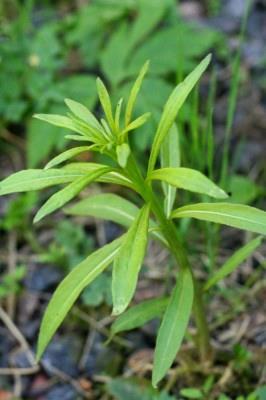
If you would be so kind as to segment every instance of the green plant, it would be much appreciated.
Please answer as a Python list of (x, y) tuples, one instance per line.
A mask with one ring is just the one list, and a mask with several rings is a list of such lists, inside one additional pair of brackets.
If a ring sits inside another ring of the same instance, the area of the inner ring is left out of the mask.
[[(56, 185), (69, 183), (63, 189), (52, 195), (40, 209), (34, 219), (36, 223), (47, 215), (62, 207), (76, 196), (91, 183), (97, 181), (122, 185), (136, 192), (141, 199), (142, 205), (140, 209), (129, 201), (117, 195), (111, 194), (103, 194), (87, 198), (66, 210), (69, 215), (92, 215), (111, 220), (128, 227), (127, 233), (91, 254), (67, 275), (55, 292), (47, 308), (42, 323), (38, 343), (37, 358), (40, 358), (50, 340), (71, 307), (82, 291), (113, 262), (112, 285), (113, 315), (121, 315), (114, 324), (113, 333), (138, 326), (159, 314), (163, 315), (156, 342), (152, 382), (155, 387), (172, 364), (179, 349), (186, 331), (192, 309), (198, 330), (197, 343), (202, 362), (211, 362), (212, 354), (204, 307), (203, 291), (207, 290), (228, 274), (261, 243), (261, 237), (257, 238), (223, 266), (216, 276), (212, 276), (202, 289), (195, 277), (183, 244), (182, 238), (174, 223), (174, 219), (191, 218), (223, 224), (261, 234), (266, 234), (266, 213), (250, 206), (226, 202), (200, 203), (186, 205), (173, 210), (177, 188), (224, 200), (229, 196), (213, 182), (198, 171), (180, 166), (180, 155), (177, 132), (175, 122), (179, 110), (209, 64), (211, 57), (207, 56), (173, 91), (165, 104), (154, 138), (146, 174), (143, 176), (133, 154), (130, 139), (132, 132), (144, 124), (150, 116), (146, 113), (132, 120), (133, 110), (140, 87), (148, 68), (148, 62), (144, 65), (130, 92), (122, 119), (123, 102), (119, 101), (114, 112), (107, 89), (101, 80), (96, 80), (99, 97), (105, 116), (100, 123), (87, 108), (77, 102), (67, 99), (66, 103), (70, 111), (69, 116), (36, 114), (36, 118), (73, 131), (75, 135), (67, 135), (68, 139), (86, 144), (67, 150), (50, 161), (44, 169), (31, 169), (17, 172), (0, 183), (0, 194), (37, 190)], [(134, 295), (139, 274), (150, 235), (166, 246), (178, 264), (179, 268), (176, 285), (168, 299), (156, 299), (126, 311)], [(80, 153), (91, 151), (102, 153), (110, 159), (110, 165), (94, 163), (71, 162), (60, 168), (57, 166)], [(158, 193), (152, 185), (154, 180), (162, 181), (163, 197)], [(160, 155), (162, 168), (155, 169)]]

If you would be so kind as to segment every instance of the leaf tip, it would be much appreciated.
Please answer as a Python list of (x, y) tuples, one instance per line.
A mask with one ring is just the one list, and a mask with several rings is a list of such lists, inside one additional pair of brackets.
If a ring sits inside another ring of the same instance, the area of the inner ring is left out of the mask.
[(33, 220), (34, 225), (35, 224), (39, 222), (43, 217), (43, 215), (41, 215), (40, 210), (39, 210), (35, 216)]
[(115, 305), (113, 308), (112, 313), (111, 315), (113, 316), (117, 316), (119, 315), (125, 310), (126, 306), (121, 304), (117, 304), (119, 305)]

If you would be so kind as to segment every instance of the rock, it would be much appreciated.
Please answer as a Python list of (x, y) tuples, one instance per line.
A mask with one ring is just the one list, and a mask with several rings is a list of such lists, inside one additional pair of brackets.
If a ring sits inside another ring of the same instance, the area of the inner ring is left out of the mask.
[(61, 279), (63, 275), (57, 268), (51, 266), (43, 265), (38, 264), (30, 267), (29, 271), (24, 280), (24, 284), (27, 289), (33, 291), (45, 291), (56, 286)]
[(73, 387), (71, 385), (67, 384), (57, 384), (46, 394), (45, 399), (48, 400), (61, 400), (59, 399), (66, 400), (77, 400), (77, 394)]
[(61, 371), (72, 377), (77, 377), (79, 373), (78, 366), (78, 362), (81, 350), (82, 342), (79, 337), (72, 334), (70, 334), (63, 337), (56, 336), (52, 341), (45, 352), (43, 359), (43, 364), (45, 369), (47, 373), (53, 375), (53, 371), (50, 367), (55, 367)]

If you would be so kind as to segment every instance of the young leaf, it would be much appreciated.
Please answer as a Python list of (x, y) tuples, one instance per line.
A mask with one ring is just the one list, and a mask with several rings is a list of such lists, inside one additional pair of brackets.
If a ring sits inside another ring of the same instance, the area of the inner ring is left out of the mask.
[(150, 117), (151, 113), (147, 112), (149, 113), (145, 113), (131, 122), (123, 131), (123, 135), (124, 134), (128, 132), (136, 129), (140, 127), (144, 124), (145, 124), (149, 117)]
[(0, 183), (0, 195), (4, 195), (12, 193), (20, 192), (24, 192), (43, 189), (44, 188), (55, 185), (71, 182), (85, 175), (79, 170), (74, 171), (70, 169), (69, 170), (59, 169), (51, 169), (47, 170), (37, 169), (29, 169), (17, 172), (11, 175), (2, 181)]
[[(138, 191), (134, 184), (133, 183), (129, 178), (124, 175), (122, 171), (113, 169), (112, 171), (105, 174), (99, 177), (96, 181), (107, 183), (112, 183), (128, 187), (134, 190), (134, 191)], [(74, 163), (70, 163), (63, 167), (63, 169), (67, 170), (76, 171), (83, 174), (84, 175), (98, 169), (99, 164), (95, 163), (76, 162)]]
[(122, 236), (111, 243), (104, 246), (90, 255), (69, 273), (59, 285), (53, 295), (45, 312), (41, 325), (37, 349), (37, 359), (40, 359), (46, 347), (54, 334), (64, 319), (66, 315), (84, 288), (90, 284), (107, 266), (111, 264), (119, 249), (122, 240)]
[(174, 122), (176, 118), (178, 112), (191, 91), (200, 78), (203, 73), (209, 65), (211, 59), (211, 55), (208, 55), (187, 77), (184, 81), (177, 86), (172, 93), (166, 103), (157, 129), (151, 151), (148, 168), (148, 174), (151, 173), (155, 166), (156, 160), (160, 150), (162, 142), (168, 133)]
[(130, 148), (128, 144), (126, 143), (122, 143), (124, 144), (119, 145), (116, 147), (117, 159), (118, 164), (123, 168), (125, 168), (126, 167), (128, 158), (130, 154)]
[[(169, 134), (167, 135), (162, 143), (161, 151), (160, 155), (161, 159), (161, 168), (176, 167), (180, 167), (180, 154), (179, 137), (177, 127), (175, 123), (169, 130)], [(162, 182), (163, 191), (165, 196), (164, 207), (167, 218), (169, 217), (172, 210), (175, 199), (176, 193), (176, 189), (172, 185)]]
[(165, 310), (167, 305), (169, 301), (169, 298), (154, 298), (156, 299), (147, 300), (137, 305), (132, 307), (127, 310), (115, 320), (111, 327), (111, 338), (116, 334), (120, 332), (134, 329), (138, 327), (142, 326), (149, 321), (157, 317), (160, 317)]
[(78, 133), (83, 134), (83, 133), (74, 123), (72, 119), (64, 116), (52, 114), (35, 114), (33, 117), (53, 125), (60, 127), (65, 128)]
[(109, 167), (102, 166), (92, 173), (91, 173), (76, 180), (61, 190), (50, 197), (47, 201), (41, 208), (36, 215), (34, 219), (34, 223), (39, 222), (42, 218), (60, 208), (76, 196), (82, 189), (105, 173), (111, 170)]
[(122, 98), (118, 101), (115, 113), (115, 122), (116, 132), (119, 133), (120, 131), (120, 119), (122, 106), (123, 102), (123, 98)]
[(147, 244), (150, 206), (147, 203), (140, 211), (137, 217), (128, 231), (123, 242), (120, 250), (114, 262), (112, 281), (113, 313), (113, 315), (119, 315), (126, 309), (134, 294), (136, 287), (139, 272), (145, 255)]
[(109, 125), (112, 131), (115, 132), (115, 123), (112, 110), (112, 107), (109, 95), (107, 90), (104, 84), (99, 77), (98, 79), (97, 77), (97, 88), (100, 101)]
[[(72, 215), (89, 216), (93, 216), (102, 219), (112, 221), (116, 223), (126, 227), (130, 227), (133, 222), (138, 214), (139, 210), (134, 204), (127, 200), (115, 194), (107, 193), (101, 193), (103, 194), (94, 195), (80, 201), (73, 206), (69, 207), (65, 210), (66, 213)], [(150, 219), (149, 224), (149, 230), (151, 231), (151, 235), (158, 240), (160, 240), (164, 245), (168, 246), (163, 236), (158, 229), (158, 227), (153, 220)]]
[(158, 333), (156, 343), (154, 358), (154, 364), (152, 378), (152, 383), (155, 388), (159, 381), (163, 378), (167, 371), (171, 366), (179, 349), (186, 331), (189, 320), (193, 302), (194, 289), (193, 284), (193, 278), (188, 268), (180, 271), (176, 285), (171, 296)]
[(66, 161), (75, 156), (84, 152), (92, 150), (94, 147), (95, 149), (95, 145), (90, 145), (92, 146), (83, 146), (74, 148), (67, 150), (55, 157), (46, 164), (45, 169), (49, 169), (60, 164), (65, 161)]
[(235, 252), (225, 263), (207, 282), (204, 286), (203, 290), (207, 290), (223, 279), (230, 274), (247, 258), (260, 246), (262, 241), (262, 237), (257, 237)]
[(152, 172), (148, 177), (148, 179), (155, 180), (161, 180), (166, 182), (176, 187), (194, 192), (208, 195), (212, 197), (220, 199), (224, 199), (229, 196), (220, 188), (210, 180), (201, 173), (199, 171), (187, 168), (164, 168), (152, 171)]
[(93, 114), (92, 114), (88, 108), (83, 105), (82, 104), (70, 99), (65, 99), (65, 102), (68, 107), (71, 111), (76, 117), (100, 131), (102, 130), (102, 128), (100, 124)]
[(149, 67), (149, 61), (147, 61), (143, 66), (131, 90), (129, 98), (127, 104), (125, 114), (125, 126), (126, 128), (129, 124), (131, 120), (134, 106), (140, 89), (145, 75), (146, 74)]
[(186, 206), (174, 210), (171, 215), (172, 218), (195, 218), (201, 220), (213, 222), (230, 226), (236, 228), (250, 231), (256, 233), (266, 235), (266, 212), (246, 205), (223, 203), (200, 203)]

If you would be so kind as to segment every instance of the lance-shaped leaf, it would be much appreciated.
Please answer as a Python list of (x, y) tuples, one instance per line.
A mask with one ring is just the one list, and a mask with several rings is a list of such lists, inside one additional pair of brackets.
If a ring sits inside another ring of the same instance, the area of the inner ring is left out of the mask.
[(83, 105), (82, 104), (70, 99), (65, 99), (65, 102), (68, 107), (75, 116), (86, 123), (100, 131), (102, 130), (102, 126), (88, 108)]
[(97, 88), (100, 101), (109, 125), (112, 131), (115, 132), (115, 123), (113, 115), (111, 101), (107, 90), (104, 84), (99, 77), (98, 79), (97, 77)]
[(78, 133), (83, 134), (82, 130), (77, 127), (72, 119), (68, 117), (54, 114), (35, 114), (34, 117), (35, 118), (59, 127), (65, 128)]
[[(114, 169), (110, 172), (106, 173), (98, 178), (96, 181), (107, 183), (112, 183), (128, 187), (138, 192), (138, 190), (130, 179), (124, 175), (122, 171), (117, 169), (118, 170)], [(100, 164), (94, 163), (74, 162), (76, 163), (70, 163), (62, 168), (66, 169), (64, 170), (78, 171), (83, 174), (86, 174), (96, 170)]]
[(95, 145), (90, 145), (92, 146), (82, 146), (74, 148), (67, 150), (55, 157), (46, 164), (45, 169), (49, 169), (58, 165), (70, 159), (71, 158), (84, 152), (90, 151), (94, 149), (95, 147)]
[(134, 120), (123, 130), (122, 134), (124, 135), (130, 131), (135, 130), (140, 127), (144, 124), (145, 124), (149, 117), (150, 117), (151, 113), (150, 114), (149, 112), (142, 115)]
[[(177, 127), (174, 123), (168, 134), (165, 138), (162, 144), (160, 156), (161, 162), (161, 168), (176, 167), (174, 168), (180, 167), (180, 154), (179, 137)], [(172, 210), (176, 195), (176, 189), (171, 185), (162, 181), (162, 185), (165, 197), (164, 204), (164, 209), (167, 217), (169, 217)]]
[(172, 218), (192, 218), (227, 225), (236, 228), (250, 231), (256, 233), (266, 235), (266, 212), (250, 206), (237, 204), (223, 203), (201, 203), (185, 206), (174, 210), (171, 215)]
[(111, 170), (109, 167), (101, 166), (96, 170), (88, 175), (82, 177), (76, 180), (61, 190), (50, 197), (47, 201), (41, 208), (36, 215), (33, 222), (39, 222), (42, 218), (60, 208), (72, 199), (78, 194), (79, 194), (81, 190), (89, 184), (97, 179), (98, 177)]
[(145, 254), (147, 245), (150, 206), (147, 203), (140, 211), (137, 217), (126, 234), (120, 250), (114, 262), (112, 281), (113, 313), (113, 315), (118, 315), (126, 309), (134, 294), (136, 288), (138, 276)]
[(246, 259), (260, 246), (262, 241), (262, 237), (257, 237), (235, 252), (224, 264), (207, 282), (204, 286), (205, 291), (213, 286), (230, 274)]
[(51, 169), (47, 170), (37, 169), (29, 169), (17, 172), (11, 175), (2, 181), (0, 183), (0, 195), (4, 195), (12, 193), (20, 192), (24, 192), (42, 189), (51, 186), (71, 182), (85, 175), (83, 171), (67, 169), (69, 170), (59, 169)]
[(149, 61), (147, 61), (143, 66), (131, 90), (127, 104), (125, 114), (125, 126), (127, 127), (131, 121), (133, 111), (135, 103), (144, 78), (146, 73), (147, 73), (149, 66)]
[(163, 141), (173, 124), (176, 118), (178, 112), (182, 106), (189, 94), (200, 78), (203, 73), (209, 65), (211, 58), (209, 54), (186, 78), (183, 82), (178, 85), (174, 90), (167, 101), (164, 108), (155, 136), (151, 151), (148, 168), (148, 175), (154, 169), (157, 158)]
[(187, 168), (179, 167), (181, 168), (164, 168), (152, 171), (152, 172), (148, 177), (149, 180), (161, 180), (170, 184), (176, 187), (198, 193), (205, 194), (212, 197), (219, 199), (224, 199), (229, 196), (220, 188), (209, 179), (201, 173), (199, 171)]
[(190, 316), (193, 302), (194, 289), (193, 284), (193, 278), (188, 268), (180, 271), (176, 285), (171, 296), (158, 333), (156, 343), (154, 358), (154, 363), (152, 377), (152, 383), (155, 388), (158, 383), (165, 375), (167, 371), (171, 366), (181, 345), (183, 339), (186, 331)]
[(120, 132), (120, 121), (122, 106), (123, 102), (123, 98), (122, 98), (118, 101), (117, 106), (115, 112), (115, 124), (116, 132)]
[(46, 347), (54, 334), (64, 319), (66, 315), (74, 303), (85, 287), (87, 287), (107, 266), (111, 264), (121, 245), (122, 236), (111, 243), (104, 246), (90, 255), (70, 272), (58, 286), (51, 299), (45, 312), (41, 325), (40, 334), (39, 333), (37, 352), (37, 359), (40, 359)]
[(169, 298), (157, 298), (155, 299), (147, 300), (141, 303), (126, 310), (123, 314), (118, 317), (111, 327), (111, 338), (116, 334), (120, 332), (134, 329), (144, 325), (146, 323), (155, 318), (160, 317), (165, 310), (169, 301)]
[[(128, 228), (133, 223), (139, 212), (139, 208), (129, 201), (115, 194), (109, 193), (101, 193), (82, 200), (65, 210), (66, 213), (72, 215), (87, 216), (91, 216), (102, 219), (112, 221)], [(150, 219), (149, 224), (149, 231), (151, 231), (151, 235), (155, 238), (159, 240), (168, 247), (168, 245), (164, 237), (159, 230), (158, 225), (154, 221)]]

